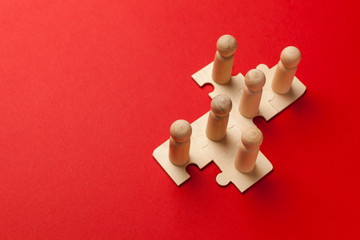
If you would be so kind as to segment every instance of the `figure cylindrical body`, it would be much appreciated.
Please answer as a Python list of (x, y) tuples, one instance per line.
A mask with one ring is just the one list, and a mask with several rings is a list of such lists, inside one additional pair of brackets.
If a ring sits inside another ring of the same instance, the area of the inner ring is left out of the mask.
[(232, 108), (232, 102), (231, 100), (228, 96), (221, 94), (213, 98), (213, 99), (211, 103), (211, 110), (209, 114), (206, 129), (206, 134), (209, 139), (215, 141), (219, 141), (223, 139), (225, 137), (229, 118), (229, 114)]
[(226, 134), (227, 125), (228, 123), (229, 115), (222, 117), (217, 116), (213, 111), (210, 111), (206, 129), (206, 134), (209, 139), (214, 141), (218, 141), (224, 138)]
[(233, 66), (234, 60), (234, 54), (236, 50), (237, 46), (237, 43), (234, 37), (230, 35), (223, 35), (218, 39), (217, 44), (217, 50), (215, 54), (214, 62), (212, 72), (212, 78), (216, 83), (221, 84), (225, 84), (229, 82), (231, 78), (231, 74)]
[(276, 68), (274, 76), (272, 82), (272, 87), (273, 91), (279, 94), (285, 94), (290, 91), (292, 83), (296, 73), (297, 67), (301, 59), (301, 54), (299, 50), (295, 47), (289, 46), (291, 47), (286, 47), (282, 52), (280, 58), (280, 60)]
[(183, 165), (188, 162), (189, 158), (190, 145), (191, 141), (190, 139), (184, 142), (177, 142), (171, 137), (170, 137), (169, 156), (170, 161), (174, 164), (177, 165)]
[(241, 92), (239, 107), (239, 111), (241, 115), (247, 118), (252, 118), (256, 116), (259, 110), (260, 103), (262, 95), (262, 89), (265, 84), (266, 79), (265, 74), (261, 71), (257, 69), (252, 69), (246, 74), (245, 79), (245, 84)]
[(187, 163), (189, 159), (190, 147), (191, 139), (190, 139), (192, 131), (191, 125), (186, 121), (184, 120), (176, 120), (172, 125), (170, 129), (169, 152), (169, 159), (173, 164), (178, 165), (183, 165)]
[(254, 169), (257, 157), (259, 152), (259, 148), (262, 142), (263, 138), (263, 136), (260, 130), (256, 128), (248, 128), (242, 135), (240, 144), (236, 157), (234, 164), (237, 170), (243, 173), (248, 173), (252, 171)]
[(213, 68), (212, 73), (212, 78), (216, 83), (221, 84), (225, 84), (229, 82), (231, 78), (232, 69), (234, 60), (234, 55), (233, 55), (229, 57), (225, 57), (223, 56), (217, 51), (215, 55)]
[(262, 93), (262, 89), (258, 91), (254, 92), (250, 91), (245, 85), (242, 90), (240, 102), (239, 107), (240, 114), (247, 118), (252, 118), (256, 116), (258, 112)]

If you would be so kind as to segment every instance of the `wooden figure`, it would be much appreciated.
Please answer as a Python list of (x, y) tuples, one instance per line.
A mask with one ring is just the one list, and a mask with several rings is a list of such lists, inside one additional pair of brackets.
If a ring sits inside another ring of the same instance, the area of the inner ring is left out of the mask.
[(219, 141), (223, 139), (225, 137), (226, 133), (227, 126), (229, 119), (229, 114), (232, 108), (232, 102), (230, 98), (226, 95), (222, 94), (215, 96), (211, 102), (211, 110), (209, 113), (206, 129), (206, 134), (209, 139), (215, 141)]
[(187, 163), (189, 159), (190, 143), (190, 139), (192, 132), (192, 128), (189, 122), (188, 122), (184, 120), (177, 120), (171, 125), (170, 130), (169, 153), (169, 159), (173, 164), (178, 165), (183, 165)]
[(239, 148), (236, 156), (235, 163), (234, 163), (237, 170), (243, 173), (248, 173), (252, 171), (254, 169), (257, 156), (259, 152), (259, 148), (263, 140), (263, 136), (261, 131), (259, 129), (255, 128), (250, 128), (246, 130), (245, 131), (242, 135)]
[(216, 83), (221, 84), (225, 84), (229, 82), (231, 78), (231, 74), (234, 60), (234, 54), (236, 50), (237, 46), (237, 44), (236, 40), (233, 36), (229, 35), (223, 35), (218, 39), (217, 44), (217, 50), (215, 55), (213, 67), (212, 72), (212, 78)]
[(262, 90), (266, 80), (265, 74), (260, 70), (256, 69), (252, 69), (246, 74), (245, 79), (245, 84), (241, 92), (241, 96), (239, 106), (239, 111), (241, 115), (247, 118), (252, 118), (256, 116), (259, 110), (260, 102), (262, 94)]
[(297, 67), (301, 59), (301, 55), (300, 51), (296, 47), (290, 46), (284, 49), (281, 53), (280, 60), (276, 68), (276, 69), (272, 82), (272, 87), (273, 91), (279, 94), (284, 94), (288, 93), (291, 88), (292, 83), (297, 69)]

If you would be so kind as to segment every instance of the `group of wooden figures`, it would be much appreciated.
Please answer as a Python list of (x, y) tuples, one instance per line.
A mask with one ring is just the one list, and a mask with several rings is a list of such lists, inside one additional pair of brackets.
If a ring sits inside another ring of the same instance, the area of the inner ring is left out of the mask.
[[(262, 94), (262, 90), (266, 80), (265, 74), (260, 70), (256, 69), (252, 69), (245, 75), (245, 83), (241, 92), (240, 101), (238, 110), (243, 117), (251, 119), (258, 114)], [(279, 62), (277, 66), (271, 86), (273, 91), (279, 94), (285, 94), (289, 92), (295, 75), (296, 70), (301, 58), (301, 52), (295, 47), (291, 46), (285, 48), (281, 53)], [(225, 137), (229, 119), (229, 115), (232, 108), (232, 101), (227, 95), (221, 94), (214, 97), (211, 102), (211, 109), (208, 119), (206, 129), (206, 134), (207, 138), (213, 141), (220, 141)], [(217, 50), (215, 55), (212, 73), (212, 79), (219, 84), (225, 84), (230, 81), (231, 75), (237, 43), (234, 37), (230, 35), (224, 35), (217, 40)], [(257, 128), (253, 127), (245, 130), (241, 137), (241, 142), (234, 163), (237, 170), (243, 173), (247, 173), (252, 171), (255, 165), (260, 146), (263, 140), (262, 132)], [(189, 161), (190, 139), (192, 131), (191, 125), (185, 120), (177, 120), (170, 127), (169, 160), (176, 165), (184, 165)]]

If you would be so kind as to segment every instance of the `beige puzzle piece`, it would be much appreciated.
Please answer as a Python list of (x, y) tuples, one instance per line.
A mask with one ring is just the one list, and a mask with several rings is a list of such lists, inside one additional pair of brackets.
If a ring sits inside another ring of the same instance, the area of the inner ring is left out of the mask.
[[(257, 116), (261, 116), (267, 121), (272, 118), (287, 107), (292, 103), (296, 101), (299, 97), (303, 95), (306, 89), (305, 85), (295, 76), (289, 93), (281, 95), (274, 92), (271, 87), (271, 83), (276, 69), (276, 65), (270, 69), (264, 64), (259, 64), (256, 68), (264, 72), (266, 78), (266, 82), (263, 88), (263, 92), (259, 108), (259, 112)], [(191, 76), (200, 87), (206, 84), (210, 84), (214, 86), (214, 91), (208, 94), (212, 98), (219, 94), (226, 94), (232, 99), (234, 107), (238, 108), (241, 93), (244, 83), (244, 76), (240, 73), (237, 75), (232, 77), (229, 83), (224, 85), (221, 85), (214, 82), (211, 77), (212, 71), (213, 62)]]
[[(271, 164), (261, 152), (259, 154), (254, 171), (248, 174), (245, 174), (237, 171), (234, 166), (234, 162), (237, 149), (236, 143), (239, 143), (243, 131), (250, 127), (256, 127), (252, 121), (252, 119), (248, 119), (241, 116), (236, 109), (233, 109), (231, 113), (227, 130), (227, 134), (223, 140), (217, 142), (209, 140), (205, 135), (205, 130), (209, 112), (208, 112), (191, 124), (193, 129), (193, 135), (191, 138), (190, 155), (189, 162), (182, 166), (177, 166), (171, 163), (168, 156), (169, 140), (165, 142), (156, 149), (153, 154), (155, 158), (163, 168), (178, 186), (191, 177), (186, 171), (187, 164), (195, 164), (201, 169), (213, 160), (222, 172), (218, 176), (216, 179), (219, 185), (224, 186), (228, 185), (230, 181), (242, 192), (247, 189), (272, 170), (273, 168)], [(228, 158), (224, 158), (224, 154), (229, 157)]]
[(233, 104), (236, 102), (240, 101), (239, 90), (240, 92), (244, 84), (244, 76), (240, 73), (236, 76), (232, 76), (230, 81), (226, 84), (222, 85), (218, 84), (213, 81), (211, 76), (212, 74), (213, 62), (212, 62), (205, 67), (199, 71), (192, 75), (192, 77), (195, 81), (200, 87), (204, 86), (206, 84), (210, 84), (214, 86), (214, 91), (208, 94), (212, 98), (220, 94), (225, 94), (231, 98), (233, 102)]
[(189, 160), (186, 164), (182, 166), (178, 166), (171, 163), (168, 156), (169, 152), (169, 140), (166, 141), (153, 151), (153, 156), (178, 186), (191, 177), (186, 171), (187, 165), (192, 164), (196, 165), (201, 169), (211, 162), (213, 160), (203, 151), (203, 147), (207, 145), (209, 140), (202, 134), (205, 130), (205, 126), (203, 126), (203, 122), (202, 118), (200, 118), (191, 124), (193, 131), (191, 138), (190, 152), (190, 156)]
[[(223, 140), (216, 142), (209, 140), (206, 136), (205, 132), (209, 111), (191, 124), (193, 130), (191, 139), (190, 156), (188, 163), (182, 166), (173, 165), (169, 160), (168, 154), (169, 144), (169, 139), (153, 151), (153, 156), (178, 186), (191, 177), (186, 171), (186, 166), (190, 164), (195, 164), (201, 169), (212, 161), (217, 165), (222, 172), (216, 178), (217, 183), (222, 186), (226, 186), (231, 182), (242, 192), (250, 187), (273, 169), (272, 165), (266, 157), (260, 152), (259, 153), (254, 170), (249, 173), (242, 173), (236, 170), (234, 166), (234, 162), (241, 136), (243, 131), (250, 127), (256, 127), (252, 120), (243, 117), (238, 110), (240, 99), (242, 89), (244, 85), (244, 77), (240, 72), (237, 76), (232, 76), (229, 83), (222, 85), (218, 84), (213, 81), (211, 76), (212, 72), (213, 62), (191, 76), (200, 87), (206, 84), (210, 84), (214, 86), (214, 91), (208, 94), (212, 98), (219, 94), (225, 94), (230, 97), (233, 103), (233, 107), (231, 111), (226, 136)], [(262, 116), (264, 119), (269, 120), (299, 98), (305, 92), (306, 87), (295, 77), (289, 94), (280, 95), (272, 91), (271, 86), (272, 78), (275, 72), (276, 66), (270, 69), (265, 64), (261, 64), (256, 67), (265, 73), (266, 77), (266, 83), (264, 87), (259, 109), (258, 116)]]
[(272, 118), (273, 117), (294, 102), (305, 93), (306, 89), (305, 85), (295, 76), (290, 90), (287, 94), (278, 94), (271, 90), (271, 83), (276, 69), (276, 65), (270, 69), (265, 65), (261, 64), (257, 66), (257, 69), (263, 71), (266, 77), (266, 83), (264, 87), (264, 89), (271, 91), (273, 95), (273, 96), (269, 101), (269, 102), (276, 111), (277, 113), (270, 118)]
[[(225, 138), (220, 141), (216, 142), (209, 140), (203, 148), (204, 150), (219, 168), (222, 172), (217, 176), (216, 180), (219, 185), (224, 186), (228, 185), (231, 182), (242, 192), (249, 188), (273, 169), (272, 165), (266, 157), (259, 151), (254, 170), (249, 173), (241, 173), (235, 168), (234, 163), (238, 148), (238, 146), (241, 140), (242, 133), (247, 129), (251, 127), (256, 127), (252, 120), (241, 116), (237, 109), (233, 109), (230, 115), (230, 119), (236, 119), (235, 125), (228, 129)], [(203, 120), (205, 125), (207, 123)]]
[(215, 159), (214, 158), (214, 162), (218, 163), (222, 163), (221, 166), (218, 165), (222, 172), (222, 173), (218, 174), (216, 178), (217, 183), (221, 186), (227, 186), (231, 181), (242, 193), (263, 177), (273, 169), (272, 165), (264, 155), (260, 151), (258, 155), (254, 169), (249, 173), (242, 173), (236, 170), (234, 166), (234, 161), (237, 151), (233, 151), (228, 152), (224, 152)]

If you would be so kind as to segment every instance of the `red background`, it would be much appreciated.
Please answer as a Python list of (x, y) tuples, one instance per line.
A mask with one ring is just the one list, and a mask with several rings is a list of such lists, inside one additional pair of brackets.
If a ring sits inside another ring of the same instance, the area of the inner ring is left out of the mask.
[[(0, 239), (245, 239), (304, 238), (359, 239), (359, 185), (359, 101), (360, 9), (359, 4), (340, 1), (156, 1), (134, 1), (96, 0), (78, 1), (2, 0), (0, 6)], [(217, 185), (215, 179), (220, 170), (213, 163), (201, 171), (195, 166), (188, 166), (191, 179), (178, 188), (152, 157), (152, 151), (169, 137), (169, 127), (174, 120), (182, 118), (192, 122), (209, 110), (211, 86), (200, 89), (190, 76), (213, 60), (217, 38), (224, 34), (233, 34), (238, 42), (233, 73), (244, 73), (262, 63), (271, 67), (277, 63), (281, 50), (288, 45), (297, 46), (303, 54), (296, 76), (308, 87), (305, 95), (270, 122), (259, 119), (254, 120), (265, 136), (261, 150), (273, 164), (275, 170), (242, 195), (233, 185), (223, 188)]]

